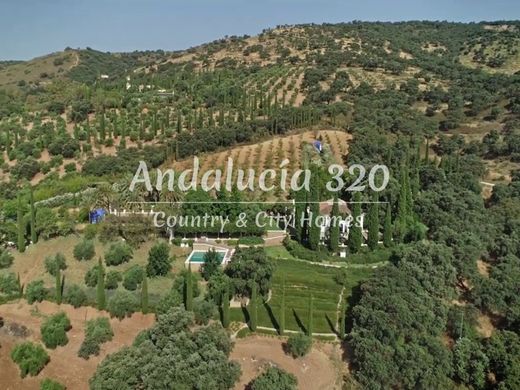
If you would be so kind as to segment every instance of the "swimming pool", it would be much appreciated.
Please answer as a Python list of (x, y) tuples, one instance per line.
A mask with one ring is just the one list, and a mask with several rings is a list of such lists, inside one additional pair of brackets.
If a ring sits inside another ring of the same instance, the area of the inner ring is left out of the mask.
[[(207, 252), (208, 251), (200, 250), (193, 250), (185, 262), (201, 264), (205, 262), (204, 257)], [(228, 251), (221, 250), (217, 250), (216, 252), (221, 262), (223, 261), (227, 252)]]

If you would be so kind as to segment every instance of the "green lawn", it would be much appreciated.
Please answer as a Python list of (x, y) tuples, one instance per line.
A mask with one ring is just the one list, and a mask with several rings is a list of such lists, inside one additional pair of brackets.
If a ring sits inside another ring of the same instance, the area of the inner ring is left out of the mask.
[[(342, 286), (336, 282), (335, 275), (339, 272), (338, 269), (309, 264), (299, 261), (277, 259), (276, 264), (276, 269), (273, 280), (271, 301), (263, 305), (259, 305), (258, 316), (258, 325), (267, 327), (278, 328), (277, 319), (279, 319), (282, 279), (285, 273), (286, 297), (285, 314), (287, 330), (304, 330), (308, 322), (309, 296), (312, 292), (313, 297), (314, 315), (313, 319), (314, 325), (314, 333), (331, 333), (335, 331), (334, 327), (337, 319), (337, 305)], [(349, 269), (349, 276), (344, 295), (344, 299), (351, 295), (352, 288), (360, 282), (369, 278), (374, 272), (370, 269)], [(247, 315), (240, 309), (232, 309), (231, 316), (232, 320), (244, 322)]]

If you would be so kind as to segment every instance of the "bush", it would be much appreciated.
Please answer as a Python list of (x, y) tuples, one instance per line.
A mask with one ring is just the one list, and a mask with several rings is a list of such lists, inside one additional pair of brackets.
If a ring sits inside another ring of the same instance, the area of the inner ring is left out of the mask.
[(66, 291), (64, 295), (64, 302), (71, 305), (76, 308), (83, 306), (87, 303), (87, 296), (84, 290), (78, 285), (75, 284), (67, 287)]
[(87, 321), (85, 332), (85, 338), (77, 355), (87, 360), (92, 355), (98, 355), (100, 350), (100, 344), (112, 340), (114, 334), (110, 325), (108, 318), (102, 317)]
[(96, 287), (98, 280), (99, 265), (97, 264), (87, 271), (84, 278), (86, 286), (91, 287)]
[(122, 277), (120, 273), (120, 272), (112, 270), (107, 273), (106, 278), (105, 284), (105, 288), (110, 290), (119, 288), (118, 287), (118, 283), (122, 281)]
[(66, 388), (65, 386), (53, 380), (46, 378), (40, 384), (40, 390), (65, 390)]
[(196, 323), (200, 325), (207, 325), (210, 319), (212, 319), (216, 313), (216, 307), (213, 302), (204, 300), (202, 301), (195, 301), (193, 309)]
[(255, 236), (250, 236), (248, 237), (242, 237), (238, 240), (238, 244), (253, 246), (254, 245), (260, 245), (264, 244), (265, 240), (261, 237)]
[(135, 296), (129, 292), (125, 291), (116, 291), (114, 295), (109, 299), (108, 304), (108, 310), (112, 317), (116, 317), (121, 320), (127, 316), (130, 316), (136, 309), (138, 305), (138, 302)]
[(17, 277), (14, 273), (5, 273), (0, 275), (0, 293), (9, 296), (13, 296), (19, 294), (20, 288)]
[(105, 261), (107, 265), (112, 266), (116, 266), (131, 260), (133, 253), (132, 248), (127, 244), (122, 242), (120, 243), (116, 243), (111, 245), (108, 251), (105, 255)]
[(48, 363), (50, 359), (46, 351), (41, 345), (30, 342), (24, 342), (15, 346), (11, 353), (12, 360), (19, 366), (22, 379), (28, 374), (31, 376), (36, 376), (44, 367)]
[(40, 302), (44, 300), (48, 294), (48, 290), (44, 286), (43, 280), (37, 280), (30, 282), (27, 286), (25, 295), (27, 300), (29, 304), (36, 302)]
[(61, 253), (57, 253), (56, 255), (46, 257), (44, 262), (46, 271), (52, 276), (56, 276), (58, 268), (60, 270), (64, 270), (67, 268), (65, 256)]
[(273, 389), (280, 390), (297, 390), (297, 380), (295, 376), (280, 369), (276, 367), (269, 367), (268, 369), (253, 380), (251, 382), (248, 387), (249, 389), (254, 390), (269, 390)]
[(87, 225), (84, 230), (84, 234), (85, 240), (92, 240), (96, 237), (98, 228), (98, 225), (94, 224), (89, 224), (91, 225)]
[(54, 349), (58, 346), (65, 346), (68, 342), (68, 338), (66, 332), (71, 329), (70, 321), (67, 316), (63, 313), (59, 313), (52, 316), (42, 323), (41, 328), (40, 327), (43, 342), (47, 348)]
[(294, 358), (301, 357), (305, 356), (310, 350), (312, 345), (312, 338), (302, 333), (294, 334), (289, 336), (287, 343), (287, 350)]
[(11, 266), (14, 260), (14, 258), (12, 254), (10, 252), (6, 250), (0, 249), (0, 269), (7, 268)]
[(144, 276), (144, 272), (143, 268), (138, 265), (134, 265), (125, 272), (123, 281), (123, 285), (125, 289), (132, 291), (136, 290), (138, 286), (143, 280)]
[(150, 250), (149, 253), (148, 262), (146, 270), (147, 271), (147, 275), (151, 277), (167, 275), (171, 268), (170, 249), (168, 244), (164, 242), (160, 242), (155, 244)]
[(79, 243), (74, 247), (73, 254), (75, 259), (80, 261), (85, 260), (91, 260), (95, 255), (95, 251), (94, 244), (92, 240), (87, 240), (85, 239)]

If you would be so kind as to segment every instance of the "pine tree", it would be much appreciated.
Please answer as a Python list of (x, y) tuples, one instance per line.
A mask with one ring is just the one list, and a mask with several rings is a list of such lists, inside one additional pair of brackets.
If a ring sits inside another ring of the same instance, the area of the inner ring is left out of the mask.
[(348, 246), (351, 253), (357, 253), (361, 248), (363, 238), (362, 233), (362, 226), (358, 226), (359, 224), (358, 220), (361, 215), (361, 196), (360, 192), (355, 192), (353, 196), (352, 210), (352, 214), (353, 220), (349, 233), (348, 238)]
[(331, 222), (329, 240), (329, 248), (331, 252), (336, 253), (338, 252), (339, 244), (340, 229), (339, 222), (339, 207), (337, 193), (334, 197), (334, 200), (331, 213)]
[(222, 302), (222, 325), (224, 328), (228, 328), (230, 323), (230, 309), (229, 292), (227, 286), (223, 293), (221, 298)]
[(143, 314), (147, 314), (149, 310), (149, 304), (148, 287), (147, 276), (145, 275), (142, 282), (141, 289), (141, 310)]
[(106, 305), (105, 286), (105, 272), (101, 258), (99, 258), (98, 263), (98, 272), (97, 291), (96, 289), (97, 295), (97, 306), (99, 310), (104, 310)]
[(282, 292), (280, 308), (279, 323), (279, 333), (280, 335), (284, 335), (285, 331), (285, 274), (283, 274), (282, 279)]
[(377, 247), (379, 239), (379, 214), (378, 193), (374, 191), (372, 198), (372, 202), (369, 207), (368, 220), (368, 232), (367, 245), (371, 250), (375, 250)]
[(187, 311), (193, 311), (193, 280), (192, 275), (191, 264), (189, 264), (188, 268), (188, 272), (186, 275), (186, 279), (184, 284), (185, 286), (185, 307)]
[(307, 333), (309, 337), (312, 337), (313, 333), (313, 295), (311, 292), (309, 299), (309, 307), (308, 318)]
[(57, 305), (60, 305), (62, 301), (62, 290), (61, 275), (61, 271), (59, 267), (57, 267), (57, 269), (55, 279), (56, 296), (55, 296)]
[(23, 213), (21, 199), (20, 194), (18, 194), (17, 216), (18, 238), (17, 242), (18, 246), (18, 250), (22, 253), (25, 252), (26, 247), (25, 238), (25, 226)]
[(36, 244), (38, 240), (36, 229), (36, 213), (34, 204), (33, 189), (34, 188), (30, 187), (30, 226), (31, 240), (33, 244)]
[(249, 315), (250, 319), (250, 327), (251, 331), (256, 332), (257, 326), (257, 287), (256, 282), (252, 281), (251, 291), (251, 295), (248, 310)]
[(393, 236), (392, 227), (392, 218), (391, 203), (389, 202), (387, 206), (387, 209), (385, 215), (384, 227), (383, 236), (383, 242), (384, 246), (388, 248), (392, 246), (392, 234)]

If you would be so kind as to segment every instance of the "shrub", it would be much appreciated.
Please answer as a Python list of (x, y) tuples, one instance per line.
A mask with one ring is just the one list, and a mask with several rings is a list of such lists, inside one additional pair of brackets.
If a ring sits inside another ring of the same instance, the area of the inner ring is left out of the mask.
[(5, 273), (0, 275), (0, 293), (9, 296), (17, 295), (20, 291), (20, 288), (17, 277), (14, 273)]
[(80, 261), (85, 260), (91, 260), (95, 255), (95, 251), (94, 244), (92, 240), (83, 240), (75, 246), (73, 252), (74, 258)]
[(78, 285), (74, 284), (74, 285), (69, 286), (66, 290), (64, 297), (64, 302), (73, 306), (76, 308), (83, 306), (87, 303), (87, 296), (84, 290)]
[(30, 342), (24, 342), (15, 346), (11, 353), (12, 360), (19, 366), (22, 379), (28, 374), (31, 376), (36, 376), (44, 367), (48, 363), (50, 359), (46, 351), (41, 345)]
[(106, 278), (105, 284), (105, 288), (110, 290), (115, 289), (117, 289), (118, 285), (122, 280), (122, 276), (121, 276), (120, 272), (112, 270), (107, 273)]
[(61, 253), (57, 253), (56, 255), (46, 257), (44, 262), (46, 271), (52, 276), (56, 276), (57, 270), (64, 270), (67, 268), (65, 256)]
[(92, 240), (96, 237), (98, 228), (98, 225), (94, 224), (89, 224), (91, 225), (87, 225), (84, 230), (84, 234), (85, 240)]
[(58, 346), (65, 346), (68, 342), (68, 338), (66, 333), (71, 327), (70, 322), (67, 316), (63, 313), (59, 313), (52, 316), (42, 323), (40, 330), (41, 330), (42, 340), (47, 348), (54, 349)]
[(156, 310), (156, 314), (164, 314), (168, 312), (172, 307), (177, 307), (183, 305), (183, 295), (176, 290), (177, 289), (172, 288), (166, 295), (162, 297), (157, 305)]
[(264, 244), (264, 240), (262, 237), (254, 236), (250, 236), (248, 237), (242, 237), (238, 240), (238, 244), (253, 246), (254, 245), (260, 245)]
[(297, 390), (297, 380), (295, 376), (280, 369), (276, 367), (269, 367), (268, 369), (253, 380), (251, 382), (248, 388), (252, 390), (269, 390), (273, 389), (282, 390)]
[(312, 338), (302, 333), (296, 334), (291, 334), (288, 339), (287, 344), (287, 349), (290, 354), (295, 358), (304, 356), (310, 351), (312, 344)]
[(40, 384), (40, 390), (65, 390), (66, 388), (65, 386), (53, 380), (46, 378)]
[(90, 270), (89, 269), (85, 275), (85, 284), (89, 287), (94, 287), (97, 285), (98, 279), (99, 266), (100, 265), (96, 264)]
[(27, 285), (26, 292), (26, 298), (29, 304), (36, 302), (40, 302), (44, 300), (48, 294), (48, 290), (44, 286), (43, 280), (36, 280), (31, 282)]
[(14, 258), (12, 254), (8, 251), (6, 250), (0, 249), (0, 269), (5, 268), (7, 268), (11, 266), (13, 262)]
[(112, 340), (114, 334), (110, 325), (108, 318), (102, 317), (87, 321), (85, 332), (85, 338), (77, 355), (87, 360), (92, 355), (98, 355), (100, 350), (100, 344)]
[(125, 272), (123, 282), (123, 286), (128, 290), (132, 291), (136, 290), (138, 286), (143, 280), (144, 276), (144, 272), (143, 268), (138, 265), (134, 265)]
[(216, 307), (213, 302), (204, 300), (202, 301), (196, 301), (193, 309), (196, 323), (200, 325), (207, 325), (210, 319), (212, 319), (216, 313)]
[(167, 243), (161, 242), (156, 244), (150, 249), (149, 253), (148, 262), (146, 270), (148, 276), (153, 277), (158, 276), (162, 276), (167, 275), (171, 268), (171, 261), (169, 253), (170, 249)]
[(131, 260), (133, 253), (132, 248), (127, 244), (122, 242), (120, 243), (116, 243), (111, 245), (108, 251), (105, 255), (105, 261), (107, 265), (112, 266), (116, 266)]
[(127, 316), (130, 316), (136, 309), (138, 302), (135, 296), (129, 292), (125, 291), (116, 291), (114, 295), (109, 299), (108, 304), (108, 310), (112, 317), (116, 317), (121, 320)]

